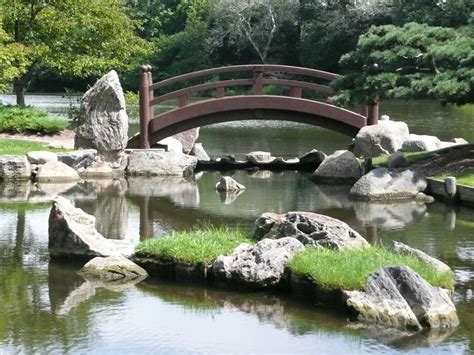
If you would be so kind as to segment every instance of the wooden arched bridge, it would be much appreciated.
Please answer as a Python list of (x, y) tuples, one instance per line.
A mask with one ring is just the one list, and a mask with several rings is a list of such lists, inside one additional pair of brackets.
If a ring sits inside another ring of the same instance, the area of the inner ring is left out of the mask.
[[(329, 72), (299, 67), (276, 65), (240, 65), (216, 68), (189, 73), (154, 83), (152, 79), (151, 66), (143, 65), (140, 74), (140, 133), (129, 140), (128, 148), (149, 148), (164, 138), (189, 129), (215, 123), (240, 120), (258, 119), (294, 121), (328, 128), (354, 137), (362, 126), (378, 123), (378, 106), (362, 107), (360, 114), (324, 102), (324, 98), (333, 94), (333, 89), (324, 83), (334, 80), (338, 75)], [(264, 95), (263, 87), (267, 85), (285, 86), (289, 95)], [(177, 100), (178, 106), (167, 111), (155, 114), (155, 106), (169, 100)], [(226, 96), (226, 89), (245, 86), (251, 88), (251, 94)], [(190, 94), (212, 92), (214, 96), (198, 101), (189, 101)], [(316, 92), (323, 97), (322, 101), (303, 98), (303, 90)], [(197, 79), (207, 78), (208, 82), (199, 84), (189, 84)], [(237, 79), (218, 80), (221, 75), (228, 76), (235, 75)], [(185, 87), (162, 93), (165, 88)], [(300, 78), (305, 76), (306, 80), (289, 79), (290, 76)], [(161, 92), (156, 97), (155, 92)]]

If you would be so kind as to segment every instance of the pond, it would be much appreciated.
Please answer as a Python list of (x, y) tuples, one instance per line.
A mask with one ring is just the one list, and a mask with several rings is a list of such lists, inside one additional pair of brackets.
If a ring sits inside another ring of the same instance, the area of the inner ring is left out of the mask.
[[(136, 353), (140, 352), (169, 353), (222, 352), (313, 353), (396, 353), (400, 352), (465, 354), (474, 351), (474, 216), (472, 209), (450, 208), (442, 204), (420, 205), (415, 203), (387, 204), (372, 204), (350, 201), (347, 188), (313, 184), (306, 175), (290, 171), (282, 173), (240, 171), (232, 173), (235, 179), (248, 187), (238, 195), (219, 195), (213, 188), (222, 173), (206, 172), (189, 179), (172, 178), (84, 181), (77, 184), (0, 186), (0, 353)], [(133, 285), (109, 285), (84, 280), (76, 272), (78, 266), (50, 262), (48, 251), (48, 219), (51, 196), (62, 194), (85, 211), (96, 216), (98, 230), (107, 237), (136, 242), (154, 236), (163, 236), (174, 230), (188, 229), (199, 223), (209, 222), (213, 224), (250, 229), (255, 219), (264, 211), (284, 212), (292, 210), (313, 211), (341, 219), (357, 230), (372, 243), (387, 245), (397, 240), (436, 256), (453, 268), (456, 278), (455, 301), (462, 324), (453, 331), (438, 331), (411, 336), (392, 331), (364, 327), (347, 321), (343, 316), (317, 305), (300, 303), (272, 293), (231, 292), (189, 284), (174, 284), (149, 280)], [(322, 129), (292, 124), (252, 122), (203, 127), (200, 140), (211, 155), (234, 154), (240, 156), (252, 150), (268, 150), (279, 156), (297, 156), (313, 148), (329, 152), (346, 147), (350, 139)], [(405, 103), (390, 103), (381, 110), (395, 118), (401, 116), (410, 117), (409, 127), (416, 133), (435, 134), (444, 139), (462, 137), (472, 141), (474, 134), (469, 112), (455, 115), (457, 108), (442, 107), (432, 102), (413, 102), (412, 113)]]

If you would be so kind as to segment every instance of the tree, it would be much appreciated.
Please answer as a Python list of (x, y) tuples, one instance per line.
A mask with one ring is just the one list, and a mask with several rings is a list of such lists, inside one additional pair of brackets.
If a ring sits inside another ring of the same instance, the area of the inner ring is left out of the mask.
[(271, 48), (272, 42), (276, 34), (285, 23), (296, 21), (296, 15), (299, 3), (297, 0), (256, 0), (252, 1), (244, 0), (218, 0), (213, 5), (210, 12), (211, 30), (210, 44), (214, 47), (223, 47), (225, 39), (239, 48), (243, 48), (249, 45), (255, 52), (262, 63), (266, 63), (269, 52)]
[(80, 1), (72, 0), (0, 0), (3, 20), (2, 30), (13, 40), (10, 44), (24, 48), (24, 56), (20, 61), (16, 60), (10, 63), (10, 67), (18, 72), (13, 79), (13, 88), (17, 98), (17, 104), (24, 105), (24, 94), (33, 78), (45, 68), (51, 69), (62, 75), (66, 74), (78, 77), (85, 77), (99, 75), (112, 68), (121, 69), (131, 64), (133, 57), (145, 53), (148, 47), (147, 43), (134, 34), (135, 23), (126, 16), (124, 3), (120, 0), (84, 0)]
[(356, 49), (341, 58), (340, 65), (346, 74), (334, 82), (334, 87), (341, 92), (333, 98), (340, 103), (357, 102), (371, 105), (376, 103), (382, 98), (398, 98), (431, 97), (438, 99), (443, 103), (451, 103), (462, 104), (474, 102), (474, 26), (458, 29), (439, 27), (431, 27), (424, 24), (410, 23), (400, 27), (390, 25), (373, 27), (360, 38)]

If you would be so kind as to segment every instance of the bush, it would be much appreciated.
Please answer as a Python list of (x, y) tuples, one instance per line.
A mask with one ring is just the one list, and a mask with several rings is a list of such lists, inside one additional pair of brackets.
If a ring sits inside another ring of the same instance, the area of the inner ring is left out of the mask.
[(51, 134), (59, 132), (69, 127), (67, 121), (51, 117), (47, 113), (31, 107), (9, 106), (4, 106), (0, 105), (0, 132), (9, 133), (30, 133)]

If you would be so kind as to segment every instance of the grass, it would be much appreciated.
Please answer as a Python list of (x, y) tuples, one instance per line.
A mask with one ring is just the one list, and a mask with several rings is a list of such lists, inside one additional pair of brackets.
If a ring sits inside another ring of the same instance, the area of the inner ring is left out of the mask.
[(379, 247), (370, 247), (361, 249), (352, 249), (341, 251), (326, 249), (308, 249), (303, 252), (296, 255), (291, 261), (289, 266), (292, 272), (299, 276), (306, 276), (311, 278), (319, 285), (330, 288), (340, 288), (348, 290), (360, 290), (364, 287), (368, 277), (371, 273), (382, 267), (394, 265), (407, 265), (418, 273), (433, 286), (438, 286), (451, 289), (454, 285), (454, 281), (451, 273), (439, 273), (430, 265), (411, 256), (393, 252)]
[(17, 155), (21, 156), (31, 151), (40, 151), (63, 152), (68, 150), (63, 149), (49, 148), (47, 147), (47, 143), (38, 142), (26, 140), (6, 139), (0, 139), (0, 156), (5, 155)]
[(161, 238), (156, 238), (144, 241), (137, 245), (136, 250), (137, 256), (142, 257), (152, 257), (162, 261), (172, 261), (196, 264), (213, 262), (220, 254), (226, 255), (230, 254), (236, 246), (244, 242), (251, 243), (246, 237), (242, 231), (223, 227), (204, 226), (198, 229), (184, 232), (173, 232), (170, 236)]
[[(403, 153), (411, 165), (421, 160), (431, 157), (435, 151), (423, 151), (421, 152), (403, 152)], [(381, 155), (383, 156), (374, 157), (372, 158), (372, 162), (374, 166), (379, 167), (387, 167), (387, 162), (390, 155)]]
[(444, 179), (449, 176), (453, 176), (456, 177), (457, 183), (458, 184), (466, 185), (469, 186), (474, 187), (474, 170), (470, 169), (472, 170), (467, 170), (461, 173), (449, 173), (434, 177), (437, 179), (445, 180)]
[(25, 107), (4, 105), (0, 105), (0, 132), (18, 134), (16, 133), (51, 134), (65, 130), (68, 126), (68, 122), (64, 120), (52, 117), (47, 113), (32, 107)]

